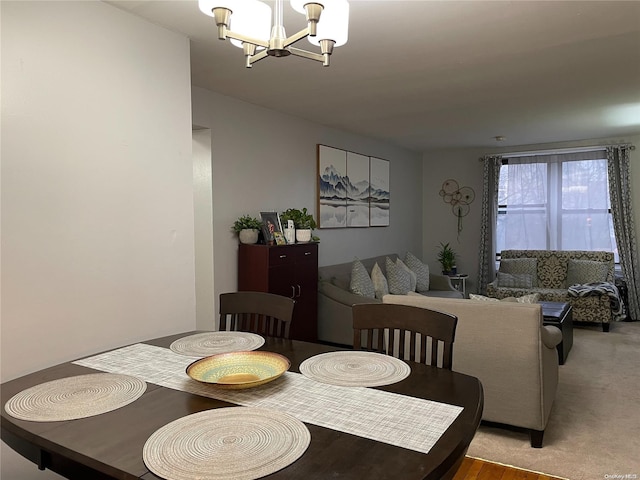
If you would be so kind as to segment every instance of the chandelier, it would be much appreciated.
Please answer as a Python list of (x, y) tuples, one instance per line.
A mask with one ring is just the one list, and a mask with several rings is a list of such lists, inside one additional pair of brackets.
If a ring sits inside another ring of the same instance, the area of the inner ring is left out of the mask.
[[(271, 7), (260, 0), (199, 0), (199, 7), (202, 12), (214, 18), (218, 32), (218, 38), (222, 40), (231, 39), (231, 43), (243, 49), (246, 67), (251, 68), (253, 64), (269, 56), (278, 57), (294, 55), (321, 62), (328, 67), (333, 48), (345, 44), (348, 37), (349, 4), (347, 0), (290, 0), (291, 6), (297, 12), (306, 15), (307, 27), (287, 38), (283, 22), (283, 0), (276, 0), (272, 27), (271, 22)], [(311, 44), (320, 47), (320, 54), (291, 46), (305, 37)]]

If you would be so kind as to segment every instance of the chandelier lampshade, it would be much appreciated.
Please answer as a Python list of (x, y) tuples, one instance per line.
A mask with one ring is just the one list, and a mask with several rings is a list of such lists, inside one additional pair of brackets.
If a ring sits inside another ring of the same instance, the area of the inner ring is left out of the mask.
[[(347, 43), (348, 38), (349, 4), (347, 0), (318, 0), (323, 6), (320, 23), (318, 22), (316, 36), (308, 36), (307, 38), (310, 43), (319, 47), (321, 40), (331, 40), (335, 42), (334, 47), (342, 46)], [(291, 0), (290, 2), (293, 9), (297, 12), (305, 14), (305, 9), (304, 5), (309, 3), (309, 0)]]
[[(243, 0), (240, 6), (234, 10), (231, 28), (234, 31), (242, 35), (253, 37), (263, 40), (268, 43), (271, 32), (271, 21), (272, 11), (270, 6), (262, 2), (255, 0)], [(243, 42), (236, 39), (231, 39), (231, 43), (239, 48), (243, 48)], [(261, 46), (257, 46), (258, 50), (265, 49)]]

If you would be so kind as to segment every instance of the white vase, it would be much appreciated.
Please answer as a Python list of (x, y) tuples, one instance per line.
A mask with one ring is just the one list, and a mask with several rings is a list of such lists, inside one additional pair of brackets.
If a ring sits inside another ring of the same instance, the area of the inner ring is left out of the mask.
[(239, 239), (241, 243), (246, 244), (253, 244), (257, 243), (258, 237), (258, 229), (244, 229), (239, 232)]
[(311, 229), (297, 229), (296, 232), (296, 240), (301, 243), (308, 242), (311, 240)]
[(292, 244), (295, 243), (296, 239), (295, 228), (285, 228), (284, 231), (284, 235), (286, 240), (288, 244)]

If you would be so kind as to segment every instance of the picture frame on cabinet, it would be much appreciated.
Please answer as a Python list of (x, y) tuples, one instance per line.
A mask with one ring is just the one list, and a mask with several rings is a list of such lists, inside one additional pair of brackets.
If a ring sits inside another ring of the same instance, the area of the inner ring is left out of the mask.
[(282, 234), (282, 229), (278, 213), (274, 211), (275, 212), (260, 212), (261, 219), (263, 224), (262, 228), (263, 234), (264, 239), (266, 244), (272, 244), (276, 241), (275, 234), (276, 232)]
[(288, 243), (287, 242), (284, 236), (281, 232), (273, 232), (274, 239), (276, 244), (279, 245), (285, 245)]

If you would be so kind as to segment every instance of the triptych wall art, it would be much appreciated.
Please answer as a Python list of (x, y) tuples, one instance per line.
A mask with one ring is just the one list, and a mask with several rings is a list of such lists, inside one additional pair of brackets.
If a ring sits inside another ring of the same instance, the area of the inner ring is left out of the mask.
[(374, 226), (389, 226), (390, 189), (389, 184), (389, 161), (319, 144), (317, 149), (318, 161), (318, 196), (319, 228), (369, 227)]

